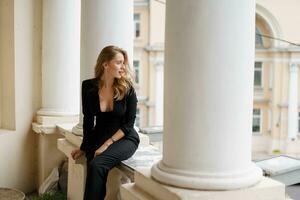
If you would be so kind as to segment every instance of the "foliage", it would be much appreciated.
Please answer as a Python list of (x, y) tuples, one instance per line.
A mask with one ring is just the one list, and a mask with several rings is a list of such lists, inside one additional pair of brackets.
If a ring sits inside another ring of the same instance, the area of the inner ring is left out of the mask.
[(272, 154), (280, 154), (282, 152), (278, 149), (274, 149), (272, 152), (274, 153)]

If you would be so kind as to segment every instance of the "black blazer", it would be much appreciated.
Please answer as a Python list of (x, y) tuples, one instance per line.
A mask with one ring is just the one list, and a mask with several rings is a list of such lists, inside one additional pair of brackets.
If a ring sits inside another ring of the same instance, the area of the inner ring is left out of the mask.
[(80, 149), (84, 151), (91, 151), (95, 150), (95, 136), (100, 133), (95, 133), (95, 129), (100, 126), (107, 126), (106, 122), (114, 122), (109, 124), (111, 132), (110, 135), (100, 135), (100, 140), (105, 140), (112, 136), (119, 128), (123, 131), (125, 135), (124, 137), (133, 141), (137, 146), (140, 141), (137, 133), (134, 128), (134, 124), (136, 116), (136, 112), (137, 104), (138, 100), (134, 89), (132, 86), (123, 99), (118, 101), (114, 100), (114, 104), (112, 113), (103, 117), (105, 113), (101, 112), (98, 92), (99, 90), (99, 83), (98, 79), (94, 78), (95, 79), (88, 79), (83, 81), (81, 90), (82, 100), (83, 124), (83, 140)]

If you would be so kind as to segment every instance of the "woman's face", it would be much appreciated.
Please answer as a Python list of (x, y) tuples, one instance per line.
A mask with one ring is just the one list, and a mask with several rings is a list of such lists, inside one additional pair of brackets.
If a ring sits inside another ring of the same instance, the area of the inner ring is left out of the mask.
[(107, 63), (107, 71), (112, 77), (120, 79), (123, 75), (125, 75), (125, 68), (124, 61), (124, 57), (122, 53), (117, 53), (113, 59)]

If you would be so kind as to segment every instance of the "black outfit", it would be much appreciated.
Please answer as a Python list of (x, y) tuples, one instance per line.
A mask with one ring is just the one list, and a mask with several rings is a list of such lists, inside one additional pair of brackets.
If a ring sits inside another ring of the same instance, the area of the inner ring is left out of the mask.
[[(99, 91), (99, 80), (95, 78), (93, 79), (89, 79), (82, 82), (82, 109), (84, 117), (83, 118), (83, 140), (80, 149), (85, 151), (87, 160), (87, 174), (84, 198), (84, 200), (99, 200), (104, 199), (106, 192), (106, 181), (109, 170), (122, 161), (132, 156), (136, 150), (140, 141), (137, 133), (133, 127), (136, 115), (137, 98), (134, 90), (132, 86), (129, 91), (122, 100), (114, 100), (113, 105), (113, 110), (108, 112), (102, 112), (100, 106), (98, 91)], [(120, 129), (124, 132), (125, 136), (112, 144), (102, 153), (94, 158), (94, 152), (107, 140), (119, 130)]]

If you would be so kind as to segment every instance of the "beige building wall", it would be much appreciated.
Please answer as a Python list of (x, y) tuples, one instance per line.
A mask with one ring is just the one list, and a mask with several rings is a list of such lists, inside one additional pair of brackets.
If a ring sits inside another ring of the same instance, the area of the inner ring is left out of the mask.
[[(261, 96), (263, 100), (254, 100), (254, 108), (260, 108), (262, 112), (262, 130), (260, 134), (271, 137), (270, 145), (271, 151), (277, 149), (282, 151), (288, 132), (288, 115), (289, 93), (289, 78), (290, 74), (289, 70), (291, 61), (296, 62), (300, 62), (299, 57), (300, 47), (295, 46), (281, 41), (268, 38), (263, 38), (264, 48), (256, 48), (256, 61), (260, 61), (263, 62), (263, 88), (257, 89), (254, 93), (254, 97)], [(257, 0), (257, 6), (256, 25), (260, 30), (263, 35), (265, 35), (289, 41), (295, 43), (299, 43), (300, 27), (294, 25), (299, 23), (300, 15), (291, 15), (291, 13), (297, 13), (296, 8), (300, 8), (300, 2), (291, 0), (283, 2), (281, 1)], [(298, 92), (300, 87), (298, 80)], [(298, 96), (298, 102), (300, 102), (299, 95)], [(267, 146), (264, 150), (268, 151)], [(300, 74), (298, 70), (298, 78)]]
[(138, 93), (140, 98), (139, 102), (140, 116), (140, 127), (154, 126), (156, 125), (155, 118), (155, 110), (156, 104), (155, 100), (156, 94), (155, 96), (156, 69), (156, 65), (163, 61), (164, 36), (165, 10), (165, 1), (145, 0), (135, 0), (135, 4), (134, 13), (139, 13), (141, 17), (141, 36), (135, 39), (134, 44), (135, 47), (134, 52), (134, 60), (140, 60), (140, 83), (138, 86)]
[(149, 115), (148, 125), (153, 126), (158, 125), (156, 121), (156, 117), (157, 113), (155, 112), (160, 112), (156, 109), (158, 103), (156, 97), (156, 81), (157, 83), (156, 77), (158, 68), (161, 63), (163, 66), (164, 58), (164, 48), (165, 26), (165, 0), (161, 1), (150, 0), (150, 30), (149, 29), (150, 34), (149, 47), (148, 46), (149, 56), (149, 65), (150, 71), (149, 76), (150, 84), (149, 89), (150, 87), (149, 98), (149, 110), (148, 117)]
[(155, 109), (156, 105), (155, 94), (156, 66), (159, 62), (163, 61), (164, 35), (165, 7), (165, 1), (145, 0), (135, 0), (135, 4), (134, 13), (140, 13), (141, 17), (141, 37), (135, 39), (134, 59), (140, 59), (140, 76), (139, 93), (140, 99), (139, 103), (140, 115), (140, 127), (152, 126), (156, 125), (155, 118)]
[[(293, 46), (281, 41), (264, 37), (262, 38), (264, 46), (256, 48), (256, 61), (262, 62), (262, 80), (263, 84), (261, 88), (255, 88), (253, 106), (257, 108), (261, 109), (261, 130), (259, 134), (254, 133), (254, 137), (266, 136), (270, 138), (270, 147), (274, 149), (280, 149), (279, 139), (283, 140), (287, 138), (288, 112), (289, 71), (289, 64), (291, 60), (299, 60), (299, 56), (300, 48)], [(145, 57), (148, 57), (148, 61), (147, 70), (145, 65), (142, 69), (145, 74), (143, 77), (147, 83), (145, 83), (146, 87), (142, 89), (143, 93), (147, 99), (147, 106), (144, 107), (142, 117), (144, 121), (143, 126), (151, 126), (155, 125), (156, 106), (155, 75), (155, 67), (158, 62), (163, 62), (164, 56), (165, 1), (161, 1), (149, 0), (148, 9), (145, 9), (145, 16), (148, 11), (149, 21), (141, 22), (148, 25), (149, 39), (147, 49), (148, 52)], [(263, 35), (269, 36), (286, 40), (296, 43), (300, 43), (300, 27), (295, 25), (300, 23), (300, 15), (292, 15), (289, 13), (297, 13), (297, 10), (300, 6), (300, 2), (295, 0), (284, 1), (286, 2), (269, 0), (257, 0), (257, 4), (256, 25)], [(300, 85), (300, 81), (298, 81), (298, 89)], [(264, 150), (267, 150), (267, 145)], [(300, 103), (300, 96), (298, 98)]]
[(135, 37), (134, 42), (134, 52), (133, 61), (139, 61), (139, 84), (137, 84), (137, 91), (139, 99), (138, 107), (139, 111), (139, 116), (140, 122), (138, 126), (143, 127), (147, 126), (148, 118), (148, 108), (147, 101), (149, 89), (148, 88), (149, 79), (148, 74), (149, 74), (148, 53), (144, 48), (148, 45), (149, 37), (149, 5), (148, 1), (138, 0), (140, 1), (134, 1), (134, 14), (140, 14), (140, 37)]
[(150, 11), (149, 9), (150, 15), (150, 33), (149, 44), (151, 45), (155, 45), (157, 44), (162, 45), (164, 44), (165, 32), (165, 4), (166, 0), (162, 0), (158, 1), (154, 0), (149, 0), (150, 4)]
[[(3, 36), (7, 40), (13, 40), (6, 49), (13, 49), (13, 60), (8, 65), (4, 65), (1, 61), (1, 72), (9, 68), (13, 68), (14, 72), (13, 76), (14, 82), (1, 82), (1, 88), (10, 90), (13, 85), (15, 95), (13, 96), (14, 106), (13, 110), (7, 111), (0, 109), (0, 113), (7, 112), (16, 112), (13, 121), (16, 121), (14, 130), (9, 130), (0, 126), (0, 187), (11, 187), (19, 189), (26, 193), (36, 189), (36, 183), (38, 167), (37, 166), (37, 144), (36, 137), (31, 128), (31, 123), (37, 110), (40, 106), (41, 102), (41, 87), (41, 73), (40, 69), (41, 63), (40, 59), (41, 55), (40, 49), (41, 43), (41, 1), (37, 0), (4, 0), (0, 2), (1, 19), (8, 19), (10, 27), (13, 26), (13, 31), (1, 36), (1, 41), (3, 41)], [(7, 28), (1, 20), (0, 26), (1, 34), (3, 29)], [(0, 48), (0, 57), (6, 54), (2, 48)], [(2, 13), (3, 9), (11, 11)], [(0, 95), (2, 100), (7, 96)]]
[(296, 43), (300, 43), (299, 32), (299, 26), (295, 25), (300, 23), (299, 6), (299, 1), (297, 0), (289, 0), (285, 1), (275, 0), (256, 0), (257, 3), (267, 9), (274, 17), (277, 21), (280, 27), (281, 32), (282, 30), (282, 35), (286, 41), (287, 40), (292, 41)]

